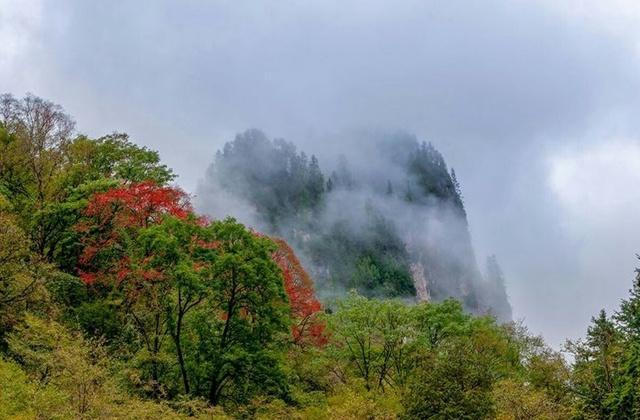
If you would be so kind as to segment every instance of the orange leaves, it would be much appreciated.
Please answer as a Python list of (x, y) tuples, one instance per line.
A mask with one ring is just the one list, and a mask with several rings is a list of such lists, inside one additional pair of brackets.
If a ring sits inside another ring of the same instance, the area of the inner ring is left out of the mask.
[(292, 328), (294, 343), (301, 345), (311, 344), (317, 346), (323, 346), (328, 341), (324, 331), (325, 327), (324, 322), (318, 317), (322, 310), (322, 306), (315, 296), (312, 281), (289, 245), (283, 239), (275, 238), (274, 241), (278, 248), (272, 257), (280, 267), (283, 275), (285, 290), (289, 298), (294, 324)]

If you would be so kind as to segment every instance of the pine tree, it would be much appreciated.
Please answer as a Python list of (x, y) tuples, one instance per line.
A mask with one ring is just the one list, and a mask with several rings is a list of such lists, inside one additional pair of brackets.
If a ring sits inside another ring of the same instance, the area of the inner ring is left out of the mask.
[(464, 213), (464, 199), (461, 191), (461, 187), (459, 182), (454, 168), (451, 168), (451, 173), (450, 175), (451, 179), (454, 189), (455, 194), (454, 196), (454, 200), (456, 203), (462, 210)]
[(636, 276), (628, 299), (622, 301), (620, 309), (615, 315), (615, 319), (624, 336), (625, 347), (620, 378), (617, 383), (613, 406), (614, 418), (639, 418), (640, 414), (640, 269), (636, 269)]
[(630, 295), (629, 299), (623, 300), (620, 309), (616, 314), (615, 318), (618, 323), (626, 335), (631, 339), (635, 341), (640, 341), (640, 269), (637, 269), (632, 289), (629, 291)]
[(333, 189), (333, 182), (331, 177), (330, 176), (327, 180), (326, 185), (326, 190), (327, 192), (331, 192)]
[(325, 191), (325, 184), (324, 177), (320, 169), (318, 160), (315, 155), (312, 155), (309, 166), (309, 173), (308, 178), (307, 187), (310, 193), (311, 199), (311, 206), (314, 207), (319, 204), (322, 198), (322, 195)]

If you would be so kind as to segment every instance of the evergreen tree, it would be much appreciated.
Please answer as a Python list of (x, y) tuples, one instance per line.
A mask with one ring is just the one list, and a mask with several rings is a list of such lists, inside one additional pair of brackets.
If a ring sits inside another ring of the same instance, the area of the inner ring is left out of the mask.
[(327, 192), (331, 192), (333, 189), (333, 181), (331, 176), (327, 179), (326, 184), (326, 190)]
[(462, 193), (460, 184), (457, 178), (456, 173), (454, 168), (451, 168), (451, 171), (450, 175), (451, 179), (454, 189), (455, 194), (454, 197), (454, 201), (460, 208), (460, 209), (464, 211), (464, 199)]
[(622, 301), (620, 309), (616, 314), (615, 318), (624, 336), (625, 349), (623, 358), (621, 375), (617, 383), (613, 406), (613, 411), (615, 418), (640, 418), (640, 270), (637, 268), (635, 277), (629, 298)]
[(320, 203), (323, 197), (325, 190), (325, 184), (324, 177), (320, 169), (318, 160), (315, 155), (312, 155), (309, 165), (307, 187), (309, 191), (311, 198), (311, 207), (316, 208)]
[(640, 342), (640, 269), (637, 269), (632, 288), (629, 292), (631, 297), (622, 301), (619, 311), (616, 313), (615, 318), (623, 331), (629, 338), (631, 340)]
[(605, 311), (601, 310), (597, 317), (592, 318), (591, 325), (588, 329), (586, 340), (576, 344), (570, 343), (569, 347), (575, 359), (572, 384), (579, 398), (579, 404), (583, 412), (591, 414), (600, 418), (609, 418), (612, 413), (612, 402), (615, 396), (616, 387), (619, 383), (619, 373), (622, 350), (621, 335), (612, 321), (607, 316)]

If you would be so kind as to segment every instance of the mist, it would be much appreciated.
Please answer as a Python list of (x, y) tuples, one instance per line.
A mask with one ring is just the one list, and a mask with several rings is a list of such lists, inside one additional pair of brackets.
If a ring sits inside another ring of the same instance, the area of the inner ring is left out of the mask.
[[(0, 91), (21, 96), (28, 91), (62, 104), (79, 121), (79, 130), (96, 137), (115, 130), (128, 132), (134, 141), (159, 150), (163, 158), (179, 175), (178, 183), (193, 194), (218, 148), (248, 127), (258, 127), (273, 137), (284, 137), (309, 154), (315, 154), (327, 172), (340, 153), (351, 157), (350, 133), (366, 130), (405, 130), (441, 150), (462, 185), (471, 241), (480, 267), (486, 255), (497, 254), (515, 316), (556, 345), (583, 334), (590, 317), (602, 307), (613, 310), (630, 287), (638, 244), (640, 197), (636, 189), (640, 168), (638, 110), (638, 57), (640, 9), (634, 2), (531, 2), (523, 1), (455, 2), (277, 2), (155, 2), (153, 9), (144, 2), (17, 1), (0, 0)], [(241, 200), (226, 202), (240, 219), (251, 220), (253, 209)], [(356, 143), (364, 154), (369, 147)]]
[(284, 238), (292, 245), (315, 281), (316, 293), (328, 304), (353, 289), (364, 295), (379, 297), (397, 297), (411, 301), (439, 301), (456, 297), (469, 311), (479, 314), (492, 314), (501, 322), (512, 321), (512, 313), (497, 260), (493, 256), (491, 276), (483, 277), (480, 273), (471, 241), (460, 187), (453, 169), (449, 169), (442, 155), (432, 146), (407, 133), (364, 132), (341, 136), (340, 144), (334, 143), (333, 151), (341, 152), (334, 161), (320, 162), (314, 154), (309, 157), (292, 143), (282, 139), (271, 140), (260, 130), (252, 129), (239, 134), (218, 151), (197, 191), (196, 206), (200, 212), (214, 218), (234, 217), (259, 231)]

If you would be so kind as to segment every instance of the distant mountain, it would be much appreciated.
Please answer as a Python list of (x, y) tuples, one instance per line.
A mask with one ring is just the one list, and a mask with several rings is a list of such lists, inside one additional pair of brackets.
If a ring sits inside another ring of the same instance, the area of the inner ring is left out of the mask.
[(429, 143), (421, 143), (413, 136), (402, 133), (371, 136), (362, 143), (362, 155), (352, 153), (322, 166), (315, 156), (308, 156), (291, 143), (281, 139), (271, 140), (261, 131), (253, 129), (240, 134), (217, 153), (199, 189), (199, 204), (202, 210), (217, 216), (231, 215), (270, 234), (281, 236), (291, 243), (316, 282), (319, 293), (326, 301), (353, 288), (368, 296), (397, 297), (439, 301), (451, 296), (462, 301), (467, 310), (476, 313), (491, 313), (502, 321), (510, 320), (511, 314), (503, 279), (495, 258), (491, 260), (485, 277), (480, 273), (471, 241), (460, 186), (453, 170), (449, 171), (442, 155)]

